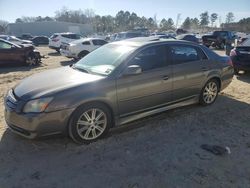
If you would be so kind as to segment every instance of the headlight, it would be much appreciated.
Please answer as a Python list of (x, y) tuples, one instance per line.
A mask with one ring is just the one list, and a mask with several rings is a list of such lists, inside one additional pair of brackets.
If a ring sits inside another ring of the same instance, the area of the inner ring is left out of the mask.
[(44, 98), (33, 100), (30, 101), (25, 104), (23, 111), (25, 113), (37, 113), (42, 112), (47, 108), (49, 104), (52, 100), (53, 98), (51, 97), (47, 97), (49, 98)]

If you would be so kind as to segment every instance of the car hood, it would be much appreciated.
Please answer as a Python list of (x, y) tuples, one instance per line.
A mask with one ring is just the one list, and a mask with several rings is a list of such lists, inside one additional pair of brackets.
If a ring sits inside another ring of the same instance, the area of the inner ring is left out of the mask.
[(38, 98), (45, 96), (52, 95), (52, 94), (69, 88), (96, 81), (105, 78), (104, 76), (95, 75), (82, 72), (78, 70), (72, 68), (68, 66), (69, 67), (64, 67), (50, 70), (39, 73), (29, 77), (25, 79), (14, 88), (14, 93), (17, 97), (22, 99), (23, 100), (28, 100)]

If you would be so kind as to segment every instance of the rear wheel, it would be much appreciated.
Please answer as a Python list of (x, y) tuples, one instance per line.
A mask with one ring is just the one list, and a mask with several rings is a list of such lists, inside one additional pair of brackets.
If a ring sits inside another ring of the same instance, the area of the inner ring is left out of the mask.
[(213, 103), (216, 99), (218, 95), (219, 89), (219, 84), (217, 80), (216, 79), (212, 79), (208, 81), (203, 88), (200, 95), (200, 99), (199, 100), (200, 104), (205, 105), (209, 105)]
[(31, 54), (28, 54), (27, 58), (26, 56), (26, 61), (25, 62), (27, 66), (33, 66), (38, 64), (39, 62), (39, 60), (38, 59), (34, 53), (29, 53)]
[(90, 52), (87, 51), (83, 51), (79, 53), (78, 56), (79, 59), (83, 58), (85, 56)]
[(80, 144), (85, 143), (89, 143), (97, 140), (98, 139), (103, 137), (107, 133), (111, 126), (112, 121), (111, 120), (111, 115), (109, 109), (104, 105), (96, 103), (92, 103), (94, 104), (87, 104), (77, 109), (73, 114), (70, 121), (69, 126), (69, 134), (73, 141)]

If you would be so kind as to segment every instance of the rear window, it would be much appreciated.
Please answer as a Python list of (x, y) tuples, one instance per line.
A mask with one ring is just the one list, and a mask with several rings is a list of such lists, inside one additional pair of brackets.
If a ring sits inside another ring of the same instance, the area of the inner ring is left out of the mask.
[(139, 33), (127, 33), (126, 36), (128, 38), (132, 38), (141, 36), (141, 34)]
[(200, 59), (199, 55), (197, 51), (194, 47), (190, 46), (183, 46), (179, 45), (181, 46), (171, 46), (171, 51), (172, 57), (174, 64), (179, 64), (189, 62), (196, 61)]
[(49, 38), (53, 39), (59, 36), (56, 34), (54, 34)]
[(218, 36), (223, 36), (221, 37), (227, 36), (227, 32), (225, 31), (226, 32), (220, 31), (215, 31), (213, 34), (213, 35)]
[(103, 45), (107, 43), (105, 40), (92, 40), (93, 44), (95, 45), (99, 45), (99, 46)]
[(243, 46), (250, 46), (250, 38), (248, 39), (247, 39), (240, 45)]
[(90, 45), (90, 42), (89, 41), (86, 41), (82, 42), (82, 45)]
[(61, 36), (66, 38), (73, 39), (79, 39), (82, 37), (80, 35), (76, 34), (62, 34)]

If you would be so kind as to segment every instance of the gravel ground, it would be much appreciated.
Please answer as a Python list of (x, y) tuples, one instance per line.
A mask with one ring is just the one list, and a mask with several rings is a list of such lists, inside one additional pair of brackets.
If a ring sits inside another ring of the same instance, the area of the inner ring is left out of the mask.
[[(188, 187), (250, 187), (250, 165), (248, 161), (250, 156), (250, 114), (250, 74), (243, 74), (234, 78), (230, 86), (223, 91), (213, 105), (206, 107), (195, 105), (168, 111), (164, 113), (146, 118), (113, 130), (106, 138), (88, 145), (76, 145), (67, 138), (58, 137), (34, 140), (27, 140), (12, 133), (6, 128), (3, 115), (3, 99), (0, 103), (0, 188), (7, 188), (12, 187), (18, 188), (55, 187), (78, 187), (88, 188), (96, 187), (135, 188)], [(32, 74), (48, 69), (71, 64), (70, 60), (60, 56), (46, 47), (38, 47), (42, 54), (49, 55), (49, 59), (44, 59), (42, 66), (36, 68), (20, 67), (0, 68), (0, 97), (2, 98), (8, 89), (12, 87), (22, 79)], [(200, 148), (200, 144), (212, 144), (227, 146), (231, 149), (231, 154), (223, 156), (216, 156)]]

